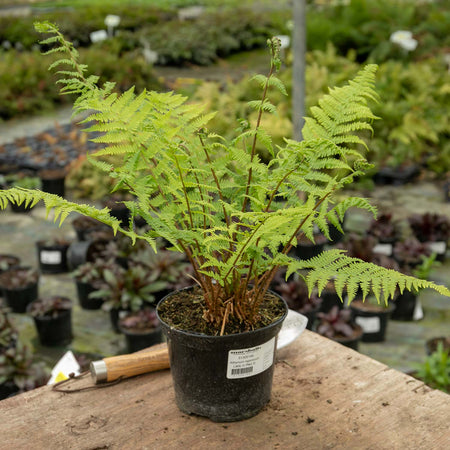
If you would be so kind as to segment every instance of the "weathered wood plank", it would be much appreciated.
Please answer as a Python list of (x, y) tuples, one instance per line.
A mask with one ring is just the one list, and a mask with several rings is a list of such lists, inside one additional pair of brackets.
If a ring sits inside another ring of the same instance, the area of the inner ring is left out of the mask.
[[(143, 375), (106, 388), (71, 394), (57, 393), (46, 387), (0, 402), (0, 448), (11, 449), (33, 448), (60, 449), (176, 449), (180, 448), (201, 449), (240, 449), (244, 448), (281, 449), (430, 449), (437, 450), (450, 448), (450, 396), (430, 389), (418, 381), (313, 333), (307, 331), (295, 343), (279, 352), (271, 403), (258, 416), (238, 423), (218, 424), (202, 418), (185, 416), (175, 406), (169, 371)], [(91, 385), (90, 378), (78, 381), (78, 386)]]

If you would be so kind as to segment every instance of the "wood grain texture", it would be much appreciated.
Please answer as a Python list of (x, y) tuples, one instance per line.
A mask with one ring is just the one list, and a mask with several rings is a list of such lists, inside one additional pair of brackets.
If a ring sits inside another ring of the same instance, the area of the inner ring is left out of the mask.
[(131, 354), (125, 355), (121, 355), (104, 359), (107, 369), (107, 382), (114, 381), (120, 377), (126, 378), (150, 372), (152, 372), (170, 368), (168, 348), (166, 344), (161, 348), (149, 349)]
[[(305, 331), (303, 335), (290, 346), (278, 352), (271, 403), (257, 416), (241, 422), (224, 424), (214, 423), (205, 418), (185, 416), (176, 408), (169, 370), (156, 372), (125, 380), (116, 385), (84, 392), (68, 394), (52, 391), (50, 387), (44, 387), (0, 402), (0, 449), (7, 449), (167, 449), (225, 449), (229, 450), (254, 449), (327, 449), (402, 450), (407, 449), (446, 450), (450, 449), (450, 396), (426, 387), (423, 383), (309, 331)], [(92, 385), (91, 378), (73, 381), (73, 388)]]

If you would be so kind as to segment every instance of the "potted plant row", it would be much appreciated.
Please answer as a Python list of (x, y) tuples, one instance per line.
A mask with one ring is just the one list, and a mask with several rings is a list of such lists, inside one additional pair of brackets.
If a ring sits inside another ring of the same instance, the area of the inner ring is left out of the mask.
[(105, 271), (109, 270), (110, 273), (114, 274), (123, 269), (112, 260), (106, 260), (101, 258), (97, 258), (92, 262), (87, 262), (78, 266), (72, 274), (76, 285), (77, 294), (80, 306), (84, 309), (89, 310), (96, 310), (102, 307), (104, 301), (105, 300), (98, 295), (92, 296), (91, 294), (102, 289), (105, 285)]
[(436, 253), (438, 261), (444, 261), (447, 248), (447, 244), (450, 237), (450, 219), (444, 215), (433, 213), (427, 213), (423, 214), (415, 214), (408, 217), (408, 221), (414, 236), (421, 242), (426, 244), (429, 247), (430, 253)]
[[(256, 111), (257, 122), (242, 121), (236, 137), (229, 141), (207, 130), (208, 121), (213, 115), (175, 93), (146, 91), (138, 94), (132, 89), (119, 96), (113, 92), (113, 84), (98, 85), (97, 76), (88, 76), (73, 45), (65, 40), (55, 25), (44, 22), (36, 25), (38, 31), (51, 35), (43, 41), (51, 47), (49, 53), (64, 52), (63, 61), (56, 61), (53, 68), (69, 61), (70, 71), (61, 70), (63, 92), (78, 94), (75, 111), (96, 111), (85, 120), (96, 120), (89, 130), (100, 132), (105, 148), (92, 155), (93, 162), (113, 179), (117, 188), (125, 188), (134, 199), (126, 202), (132, 222), (136, 215), (146, 220), (149, 230), (141, 233), (110, 215), (106, 209), (72, 203), (57, 196), (33, 190), (12, 189), (0, 192), (0, 205), (41, 200), (62, 219), (71, 211), (91, 216), (135, 240), (140, 239), (155, 247), (155, 237), (162, 237), (177, 251), (184, 252), (191, 264), (197, 286), (169, 294), (158, 303), (157, 313), (169, 345), (171, 372), (177, 405), (184, 413), (202, 415), (216, 421), (242, 420), (258, 413), (270, 399), (277, 335), (287, 314), (287, 306), (282, 298), (268, 291), (278, 269), (286, 267), (289, 274), (302, 272), (310, 290), (317, 286), (319, 291), (333, 277), (339, 296), (347, 285), (348, 302), (354, 299), (356, 288), (360, 287), (365, 298), (372, 290), (380, 301), (385, 301), (397, 289), (431, 287), (444, 295), (450, 295), (445, 287), (404, 275), (348, 256), (339, 249), (326, 250), (314, 258), (303, 260), (288, 255), (302, 233), (312, 241), (315, 225), (329, 238), (329, 222), (338, 227), (349, 207), (359, 207), (376, 212), (366, 200), (359, 198), (337, 199), (336, 193), (363, 173), (368, 166), (363, 154), (364, 142), (355, 131), (371, 130), (370, 122), (375, 119), (367, 104), (375, 97), (374, 84), (376, 67), (368, 64), (348, 85), (331, 90), (311, 112), (305, 123), (302, 142), (287, 139), (283, 145), (274, 150), (269, 134), (261, 126), (262, 115), (276, 110), (269, 99), (271, 89), (287, 92), (275, 73), (280, 67), (280, 40), (269, 40), (271, 60), (268, 76), (257, 75), (254, 80), (262, 86), (262, 97), (248, 105)], [(274, 157), (267, 165), (260, 160), (256, 151), (258, 140)], [(274, 202), (278, 193), (289, 201)], [(107, 157), (114, 155), (114, 165)], [(360, 152), (354, 147), (361, 143)]]

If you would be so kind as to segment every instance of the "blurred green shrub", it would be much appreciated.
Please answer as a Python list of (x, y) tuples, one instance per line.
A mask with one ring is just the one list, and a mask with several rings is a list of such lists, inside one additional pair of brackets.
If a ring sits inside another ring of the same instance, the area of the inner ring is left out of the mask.
[[(349, 50), (355, 50), (358, 62), (363, 62), (369, 59), (373, 62), (379, 63), (389, 59), (410, 58), (418, 60), (435, 55), (450, 45), (450, 36), (448, 32), (448, 25), (450, 21), (450, 11), (447, 0), (436, 0), (432, 2), (411, 0), (351, 0), (349, 5), (321, 7), (314, 5), (309, 6), (307, 16), (307, 43), (310, 50), (317, 49), (324, 50), (330, 41), (338, 49), (338, 53), (346, 55)], [(414, 37), (418, 42), (418, 48), (408, 55), (388, 40), (391, 34), (399, 30), (407, 30), (412, 32)]]
[[(73, 99), (68, 96), (60, 96), (57, 87), (48, 72), (48, 61), (43, 62), (42, 56), (37, 52), (0, 52), (0, 120), (10, 119), (14, 117), (34, 114), (49, 111), (62, 104), (70, 104)], [(129, 53), (120, 57), (112, 52), (105, 52), (95, 45), (88, 49), (81, 49), (80, 53), (82, 61), (88, 64), (90, 68), (106, 80), (113, 78), (117, 81), (117, 89), (123, 91), (135, 85), (140, 89), (147, 88), (151, 89), (160, 88), (160, 84), (153, 73), (153, 68), (146, 63), (141, 54)]]
[[(450, 82), (446, 66), (442, 60), (434, 58), (424, 61), (407, 63), (398, 61), (390, 61), (380, 64), (376, 85), (381, 101), (373, 107), (374, 114), (381, 118), (373, 123), (374, 136), (370, 138), (370, 150), (369, 159), (378, 166), (396, 166), (413, 163), (424, 165), (438, 173), (444, 173), (450, 170), (450, 124), (448, 120), (448, 105), (450, 101)], [(307, 54), (306, 83), (306, 108), (314, 105), (321, 96), (328, 91), (328, 86), (339, 85), (356, 73), (360, 66), (356, 61), (356, 54), (350, 51), (347, 57), (340, 56), (334, 47), (328, 45), (326, 51), (314, 51)], [(195, 100), (206, 103), (211, 110), (228, 111), (211, 122), (211, 127), (226, 135), (230, 132), (236, 119), (254, 120), (252, 113), (246, 109), (246, 102), (256, 94), (248, 84), (248, 79), (238, 83), (230, 82), (225, 86), (212, 83), (203, 83), (198, 89), (195, 95)], [(291, 107), (288, 99), (277, 93), (273, 102), (278, 105), (278, 117), (271, 117), (271, 122), (265, 125), (269, 132), (273, 134), (275, 144), (279, 144), (282, 137), (290, 134)], [(292, 88), (292, 70), (288, 68), (279, 75), (290, 92)], [(262, 157), (266, 159), (268, 155), (261, 153)], [(255, 83), (254, 90), (259, 87)]]

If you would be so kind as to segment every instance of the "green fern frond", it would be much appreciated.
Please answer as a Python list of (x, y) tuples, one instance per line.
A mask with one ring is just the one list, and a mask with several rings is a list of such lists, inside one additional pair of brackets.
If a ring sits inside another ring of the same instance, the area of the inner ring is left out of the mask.
[(406, 287), (409, 290), (413, 289), (417, 291), (428, 288), (433, 289), (442, 295), (450, 296), (450, 290), (444, 286), (425, 280), (419, 279), (354, 258), (346, 256), (342, 250), (328, 250), (318, 256), (306, 261), (294, 261), (290, 263), (290, 273), (294, 270), (309, 270), (306, 280), (310, 293), (316, 285), (319, 289), (319, 294), (328, 281), (333, 280), (339, 296), (342, 300), (345, 287), (349, 303), (355, 298), (358, 288), (362, 289), (364, 298), (368, 295), (370, 287), (378, 302), (385, 302), (394, 296), (397, 289), (402, 293)]
[(39, 190), (34, 190), (19, 188), (11, 188), (7, 190), (0, 190), (0, 208), (5, 209), (9, 203), (17, 204), (19, 205), (23, 203), (28, 206), (35, 206), (38, 202), (43, 201), (48, 215), (53, 209), (54, 213), (54, 221), (59, 223), (61, 225), (71, 212), (74, 212), (89, 216), (111, 227), (115, 233), (119, 230), (127, 235), (131, 235), (128, 231), (121, 228), (119, 220), (109, 214), (109, 210), (106, 208), (100, 210), (89, 205), (76, 203), (68, 201), (56, 195), (47, 193)]
[[(74, 112), (88, 111), (84, 124), (88, 127), (85, 131), (98, 133), (94, 141), (104, 145), (103, 149), (88, 156), (90, 162), (109, 175), (115, 189), (124, 188), (133, 195), (133, 201), (126, 202), (132, 217), (141, 216), (150, 227), (145, 233), (123, 228), (107, 211), (68, 202), (49, 194), (16, 190), (0, 192), (0, 206), (5, 207), (9, 201), (33, 204), (41, 200), (62, 222), (72, 210), (96, 218), (133, 239), (142, 239), (154, 246), (155, 237), (164, 237), (176, 250), (185, 251), (193, 264), (195, 275), (215, 306), (211, 315), (218, 324), (223, 322), (224, 301), (232, 301), (234, 310), (249, 315), (238, 319), (251, 329), (255, 324), (256, 316), (250, 314), (262, 299), (267, 279), (282, 265), (305, 276), (310, 290), (316, 285), (321, 292), (328, 280), (333, 279), (340, 297), (346, 289), (350, 301), (360, 289), (365, 297), (371, 290), (378, 299), (391, 295), (397, 290), (430, 287), (448, 295), (446, 288), (399, 274), (349, 257), (338, 251), (328, 251), (308, 261), (299, 261), (286, 254), (302, 234), (313, 241), (317, 226), (328, 238), (330, 223), (342, 230), (341, 224), (347, 210), (353, 207), (362, 208), (376, 215), (376, 209), (365, 199), (353, 198), (337, 201), (335, 193), (370, 167), (360, 150), (367, 146), (361, 136), (372, 130), (371, 123), (376, 119), (367, 102), (377, 99), (374, 84), (376, 66), (368, 65), (346, 86), (333, 89), (311, 111), (312, 117), (306, 118), (302, 143), (287, 139), (269, 164), (262, 163), (256, 147), (262, 145), (273, 155), (272, 138), (263, 127), (262, 113), (277, 113), (266, 94), (273, 88), (285, 94), (285, 87), (274, 75), (280, 65), (278, 40), (271, 40), (271, 67), (268, 76), (255, 76), (254, 80), (264, 89), (260, 99), (249, 102), (249, 107), (256, 110), (255, 124), (241, 120), (235, 139), (228, 140), (204, 128), (214, 116), (202, 106), (188, 102), (186, 97), (172, 92), (135, 92), (133, 88), (121, 94), (113, 93), (114, 83), (106, 83), (100, 88), (97, 75), (85, 76), (86, 66), (78, 62), (78, 53), (71, 43), (66, 42), (55, 26), (47, 23), (36, 26), (39, 31), (51, 34), (48, 45), (54, 45), (50, 52), (62, 52), (62, 58), (50, 67), (59, 73), (62, 93), (78, 93)], [(260, 286), (251, 309), (246, 294), (248, 286)]]

